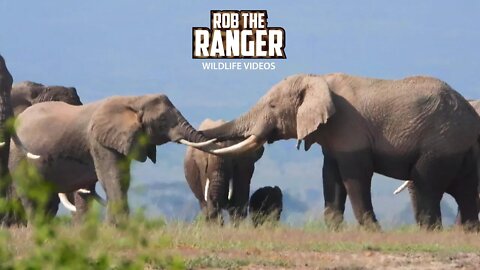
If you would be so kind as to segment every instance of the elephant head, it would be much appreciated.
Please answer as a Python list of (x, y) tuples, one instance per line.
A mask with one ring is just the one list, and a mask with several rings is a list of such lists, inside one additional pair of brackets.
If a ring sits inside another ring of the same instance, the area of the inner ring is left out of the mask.
[(147, 157), (156, 162), (156, 150), (155, 146), (171, 141), (195, 147), (203, 147), (212, 144), (216, 139), (209, 140), (200, 132), (196, 131), (175, 107), (165, 95), (158, 94), (133, 97), (114, 97), (107, 100), (92, 116), (90, 131), (96, 141), (105, 147), (116, 150), (119, 154), (128, 155), (133, 154), (132, 157), (139, 161), (144, 162)]
[(82, 104), (75, 88), (74, 87), (52, 86), (46, 86), (35, 82), (25, 81), (26, 82), (17, 83), (12, 86), (11, 98), (14, 114), (17, 115), (30, 106), (34, 104), (43, 102), (52, 101), (61, 101), (73, 105), (82, 105)]
[(250, 109), (250, 111), (236, 119), (218, 127), (202, 131), (206, 136), (222, 140), (231, 139), (248, 138), (237, 144), (223, 149), (211, 149), (210, 152), (216, 154), (237, 154), (257, 148), (266, 142), (271, 143), (278, 140), (294, 138), (305, 141), (305, 151), (315, 142), (312, 135), (319, 129), (320, 124), (325, 124), (335, 112), (335, 108), (332, 98), (332, 94), (326, 81), (322, 76), (310, 75), (294, 75), (287, 78), (278, 83)]

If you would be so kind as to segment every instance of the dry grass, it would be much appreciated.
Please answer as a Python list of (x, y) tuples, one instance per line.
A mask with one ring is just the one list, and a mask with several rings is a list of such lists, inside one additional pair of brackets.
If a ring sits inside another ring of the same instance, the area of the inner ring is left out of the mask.
[[(39, 240), (43, 249), (57, 250), (56, 242), (77, 243), (84, 246), (75, 252), (85, 252), (88, 258), (93, 258), (89, 265), (93, 268), (112, 268), (149, 268), (234, 269), (275, 269), (279, 268), (302, 269), (335, 269), (354, 268), (381, 269), (388, 268), (411, 269), (417, 268), (438, 269), (458, 268), (463, 269), (474, 269), (480, 266), (480, 234), (468, 234), (456, 229), (433, 232), (427, 232), (411, 228), (406, 228), (383, 232), (369, 232), (349, 227), (339, 232), (329, 232), (321, 226), (317, 227), (294, 228), (282, 226), (276, 227), (263, 227), (256, 229), (247, 224), (235, 229), (229, 226), (220, 227), (198, 223), (194, 224), (174, 223), (165, 225), (137, 222), (121, 229), (100, 225), (77, 227), (61, 224), (53, 232), (54, 236), (39, 237), (37, 230), (30, 228), (20, 228), (3, 230), (3, 234), (10, 234), (7, 243), (8, 250), (16, 261), (26, 260), (38, 252)], [(108, 253), (107, 263), (103, 265), (97, 261)], [(132, 265), (138, 258), (143, 258), (144, 265)]]

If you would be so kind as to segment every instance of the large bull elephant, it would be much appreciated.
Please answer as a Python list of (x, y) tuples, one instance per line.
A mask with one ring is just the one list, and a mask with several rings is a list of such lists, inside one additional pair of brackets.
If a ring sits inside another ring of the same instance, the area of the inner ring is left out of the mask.
[[(192, 147), (188, 147), (185, 155), (184, 164), (185, 177), (191, 189), (198, 201), (203, 212), (208, 220), (217, 220), (223, 223), (221, 212), (222, 209), (227, 209), (234, 224), (246, 217), (248, 205), (251, 179), (255, 168), (255, 163), (263, 154), (264, 148), (262, 147), (251, 153), (233, 157), (222, 157), (210, 154)], [(206, 118), (200, 125), (199, 130), (215, 127), (225, 123), (223, 120), (214, 121)], [(223, 147), (234, 143), (230, 141), (222, 143)]]
[[(412, 200), (414, 212), (417, 212), (417, 207), (415, 197), (416, 199), (416, 191), (414, 183), (411, 181), (405, 181), (405, 183), (403, 184), (398, 188), (394, 191), (394, 195), (399, 193), (403, 191), (404, 189), (408, 187)], [(477, 157), (477, 166), (478, 174), (477, 172), (479, 182), (478, 189), (478, 195), (479, 195), (477, 203), (480, 211), (480, 157)], [(480, 100), (470, 100), (469, 102), (478, 114), (480, 115)], [(457, 214), (457, 223), (461, 223), (461, 216)]]
[(321, 144), (327, 159), (324, 169), (326, 181), (330, 183), (342, 183), (351, 201), (355, 216), (358, 222), (371, 228), (379, 228), (373, 209), (371, 198), (371, 180), (374, 172), (398, 179), (413, 179), (417, 188), (417, 199), (419, 224), (429, 229), (441, 225), (440, 200), (444, 192), (448, 192), (457, 200), (462, 218), (462, 223), (479, 227), (476, 203), (477, 191), (476, 160), (475, 153), (480, 133), (480, 118), (464, 98), (443, 81), (434, 78), (421, 76), (410, 77), (399, 80), (386, 80), (360, 77), (337, 73), (324, 75), (297, 75), (286, 78), (277, 84), (244, 115), (221, 126), (203, 131), (207, 137), (226, 139), (247, 138), (240, 143), (223, 149), (214, 149), (210, 152), (222, 155), (240, 153), (258, 148), (264, 143), (293, 138), (304, 141), (306, 151), (315, 143)]
[[(191, 126), (164, 94), (129, 97), (113, 97), (81, 106), (74, 106), (60, 102), (46, 102), (33, 105), (19, 115), (17, 133), (27, 147), (40, 154), (42, 158), (28, 162), (37, 168), (45, 182), (52, 188), (47, 191), (46, 209), (40, 209), (28, 195), (28, 191), (19, 186), (17, 189), (29, 217), (43, 210), (47, 214), (54, 215), (58, 208), (57, 192), (72, 192), (91, 185), (98, 179), (106, 192), (108, 202), (107, 209), (107, 222), (116, 223), (125, 219), (129, 212), (127, 194), (130, 181), (130, 162), (132, 158), (143, 162), (148, 158), (155, 162), (156, 158), (156, 146), (172, 141), (198, 147), (210, 145), (215, 140), (209, 140)], [(20, 163), (25, 155), (12, 146), (10, 168), (14, 170)], [(18, 184), (18, 179), (14, 179), (14, 183)]]

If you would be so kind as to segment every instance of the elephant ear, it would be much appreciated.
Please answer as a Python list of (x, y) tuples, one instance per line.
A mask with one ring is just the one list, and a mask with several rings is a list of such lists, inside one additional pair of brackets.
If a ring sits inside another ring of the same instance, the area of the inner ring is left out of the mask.
[[(316, 76), (308, 76), (304, 78), (305, 86), (301, 93), (301, 102), (297, 112), (297, 140), (304, 140), (309, 135), (318, 129), (321, 124), (325, 124), (328, 120), (335, 112), (335, 107), (332, 99), (331, 92), (327, 83), (322, 77)], [(305, 141), (305, 148), (307, 151), (312, 143)]]
[(142, 129), (142, 126), (138, 112), (123, 102), (119, 102), (115, 99), (110, 101), (103, 105), (96, 111), (92, 117), (90, 130), (93, 137), (101, 144), (106, 147), (111, 148), (124, 155), (128, 155), (135, 144)]

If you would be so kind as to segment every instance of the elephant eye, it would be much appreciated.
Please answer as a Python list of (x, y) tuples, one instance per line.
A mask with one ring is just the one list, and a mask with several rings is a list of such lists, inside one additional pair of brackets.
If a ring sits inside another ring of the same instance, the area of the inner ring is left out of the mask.
[(270, 102), (269, 105), (270, 108), (276, 108), (276, 107), (275, 103)]

